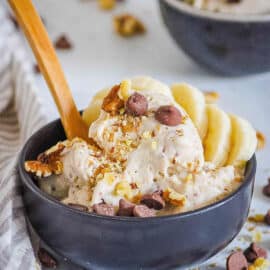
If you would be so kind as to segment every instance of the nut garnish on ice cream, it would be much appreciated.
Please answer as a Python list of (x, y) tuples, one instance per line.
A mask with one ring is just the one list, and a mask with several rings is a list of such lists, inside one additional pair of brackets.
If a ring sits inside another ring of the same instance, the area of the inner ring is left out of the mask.
[[(129, 80), (125, 80), (118, 85), (98, 93), (83, 114), (84, 121), (89, 124), (89, 136), (93, 141), (93, 146), (80, 139), (61, 142), (41, 155), (38, 160), (25, 162), (25, 170), (39, 177), (38, 181), (40, 188), (58, 198), (64, 203), (78, 210), (92, 209), (95, 214), (143, 217), (173, 214), (196, 209), (212, 203), (226, 196), (236, 189), (241, 183), (245, 164), (254, 153), (257, 145), (256, 133), (247, 121), (233, 115), (228, 115), (215, 105), (207, 105), (203, 94), (198, 90), (186, 84), (175, 84), (171, 89), (165, 85), (148, 77), (140, 77)], [(56, 161), (61, 165), (58, 171), (52, 168)], [(40, 168), (32, 165), (40, 164)], [(46, 170), (40, 171), (44, 166)]]

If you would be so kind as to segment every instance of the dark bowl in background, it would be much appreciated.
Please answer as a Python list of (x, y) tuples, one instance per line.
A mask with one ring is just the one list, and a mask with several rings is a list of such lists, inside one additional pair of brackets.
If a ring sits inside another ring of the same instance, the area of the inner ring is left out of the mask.
[(80, 212), (61, 203), (39, 189), (34, 180), (24, 169), (24, 161), (36, 159), (37, 155), (58, 142), (65, 139), (65, 135), (60, 120), (50, 123), (35, 133), (28, 141), (21, 152), (18, 166), (20, 178), (23, 185), (23, 198), (26, 212), (31, 224), (42, 240), (54, 250), (72, 261), (88, 269), (156, 269), (172, 269), (177, 267), (184, 268), (205, 261), (228, 245), (240, 231), (247, 218), (253, 191), (254, 180), (256, 169), (256, 162), (255, 155), (248, 163), (245, 175), (245, 180), (238, 190), (224, 199), (216, 203), (198, 210), (176, 215), (150, 218), (113, 217), (99, 216), (93, 213)]
[(197, 63), (215, 72), (226, 75), (235, 76), (252, 74), (265, 72), (270, 70), (270, 14), (243, 15), (235, 14), (229, 14), (200, 10), (178, 0), (159, 0), (160, 9), (163, 20), (171, 35), (181, 49)]

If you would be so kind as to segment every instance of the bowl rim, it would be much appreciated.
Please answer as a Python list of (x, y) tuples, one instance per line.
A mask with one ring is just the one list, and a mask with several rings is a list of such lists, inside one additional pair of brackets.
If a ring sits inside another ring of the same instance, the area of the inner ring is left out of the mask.
[(206, 19), (210, 19), (212, 20), (228, 22), (247, 23), (256, 23), (269, 22), (270, 20), (270, 11), (269, 14), (264, 13), (254, 14), (242, 14), (218, 12), (208, 11), (193, 7), (193, 6), (183, 2), (180, 0), (159, 0), (165, 2), (171, 6), (178, 10), (186, 13), (190, 15)]
[(61, 119), (57, 119), (51, 122), (50, 122), (36, 131), (31, 136), (24, 145), (19, 155), (18, 164), (18, 170), (20, 178), (24, 185), (39, 197), (44, 200), (48, 203), (52, 204), (56, 207), (61, 208), (65, 211), (72, 213), (99, 219), (100, 220), (126, 222), (152, 222), (181, 219), (187, 218), (196, 215), (200, 215), (220, 207), (229, 202), (243, 190), (255, 178), (257, 163), (255, 153), (252, 157), (247, 163), (245, 170), (245, 178), (241, 185), (235, 190), (227, 196), (220, 200), (216, 201), (216, 202), (197, 209), (177, 214), (143, 218), (135, 217), (109, 216), (99, 215), (92, 212), (86, 212), (78, 210), (64, 204), (55, 198), (41, 190), (34, 182), (30, 174), (25, 171), (24, 166), (26, 152), (35, 137), (40, 137), (41, 133), (42, 133), (52, 125), (59, 124), (60, 120)]

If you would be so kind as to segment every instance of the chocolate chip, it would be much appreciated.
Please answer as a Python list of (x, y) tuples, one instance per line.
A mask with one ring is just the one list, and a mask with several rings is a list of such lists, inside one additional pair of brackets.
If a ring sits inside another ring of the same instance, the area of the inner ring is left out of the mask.
[(34, 64), (33, 69), (36, 74), (39, 74), (40, 73), (40, 69), (38, 65), (36, 64)]
[(42, 266), (49, 268), (56, 268), (57, 264), (57, 262), (50, 253), (43, 248), (39, 248), (37, 255), (41, 264), (42, 264)]
[(133, 215), (136, 217), (143, 217), (141, 218), (148, 217), (152, 217), (156, 216), (156, 214), (155, 210), (149, 208), (145, 205), (136, 205), (133, 210)]
[(135, 206), (136, 205), (126, 200), (122, 199), (120, 199), (119, 204), (119, 209), (117, 214), (120, 216), (133, 216), (133, 210)]
[(231, 254), (227, 259), (227, 270), (247, 270), (248, 268), (248, 264), (246, 259), (244, 255), (241, 251), (239, 251)]
[(264, 186), (263, 190), (263, 194), (268, 197), (270, 197), (270, 183), (269, 183), (265, 186)]
[(135, 93), (131, 95), (128, 99), (126, 103), (126, 112), (131, 115), (136, 116), (140, 116), (144, 115), (147, 111), (148, 107), (148, 103), (146, 97), (138, 93), (135, 92)]
[(93, 205), (93, 211), (98, 214), (101, 215), (110, 216), (114, 216), (115, 214), (114, 207), (111, 205), (104, 203), (101, 203)]
[(68, 207), (69, 206), (77, 210), (81, 211), (88, 212), (88, 207), (87, 207), (84, 205), (72, 203), (68, 203)]
[(161, 196), (159, 192), (155, 192), (151, 194), (147, 194), (142, 197), (141, 202), (143, 204), (149, 207), (149, 208), (153, 208), (157, 210), (159, 210), (165, 207), (165, 202)]
[(268, 225), (270, 225), (270, 209), (266, 214), (264, 218), (265, 223)]
[(259, 246), (255, 243), (251, 243), (251, 244), (244, 252), (244, 254), (246, 258), (250, 263), (254, 262), (257, 258), (261, 257), (263, 258), (267, 258), (267, 251), (261, 247)]
[(68, 38), (64, 35), (61, 35), (55, 42), (55, 48), (60, 49), (67, 50), (72, 48), (72, 45)]
[(176, 107), (169, 105), (167, 106), (162, 106), (156, 111), (155, 115), (155, 119), (161, 123), (162, 124), (169, 126), (175, 126), (180, 124), (182, 120), (182, 116), (180, 112)]
[(14, 16), (13, 14), (8, 14), (9, 19), (11, 20), (13, 24), (16, 29), (19, 29), (19, 25), (17, 20)]

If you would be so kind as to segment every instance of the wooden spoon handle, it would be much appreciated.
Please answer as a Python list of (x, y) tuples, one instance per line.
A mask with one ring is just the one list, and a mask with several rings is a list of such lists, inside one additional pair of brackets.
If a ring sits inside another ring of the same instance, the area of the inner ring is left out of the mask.
[(61, 120), (68, 139), (71, 139), (75, 137), (80, 137), (86, 140), (88, 139), (87, 132), (87, 127), (84, 123), (77, 109), (57, 56), (44, 26), (38, 14), (30, 0), (8, 0), (10, 5), (14, 12), (16, 17), (32, 48), (41, 71), (47, 83), (56, 104), (61, 117)]

